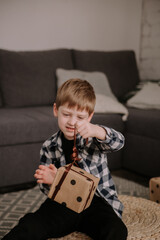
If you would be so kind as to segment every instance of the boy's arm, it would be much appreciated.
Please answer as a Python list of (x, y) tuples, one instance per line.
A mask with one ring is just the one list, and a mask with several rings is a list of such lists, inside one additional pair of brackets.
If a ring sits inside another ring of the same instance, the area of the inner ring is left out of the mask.
[(50, 186), (52, 183), (57, 170), (55, 166), (52, 163), (52, 159), (46, 147), (43, 146), (41, 150), (40, 151), (40, 164), (38, 169), (36, 170), (35, 175), (34, 175), (37, 180), (37, 183), (39, 183), (40, 188), (43, 193), (47, 195), (48, 195), (49, 189), (50, 191)]
[(100, 144), (100, 148), (104, 151), (106, 150), (107, 152), (111, 152), (120, 150), (124, 145), (125, 140), (124, 136), (121, 133), (117, 131), (112, 128), (111, 128), (104, 126), (98, 126), (104, 129), (106, 133), (105, 138), (105, 140), (99, 139), (101, 138), (96, 137), (97, 140)]
[(84, 138), (92, 137), (97, 140), (98, 145), (99, 149), (103, 150), (104, 151), (111, 152), (120, 150), (124, 145), (124, 136), (119, 132), (111, 128), (90, 123), (90, 122), (85, 121), (81, 123), (77, 123), (76, 126), (77, 132)]

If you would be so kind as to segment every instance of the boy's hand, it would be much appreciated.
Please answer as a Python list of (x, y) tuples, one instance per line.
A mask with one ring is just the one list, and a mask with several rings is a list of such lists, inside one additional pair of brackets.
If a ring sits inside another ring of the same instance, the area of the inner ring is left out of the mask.
[(106, 138), (106, 133), (105, 129), (97, 125), (95, 125), (87, 121), (83, 121), (83, 123), (81, 122), (77, 122), (76, 125), (77, 132), (84, 138), (93, 137), (95, 137), (101, 140), (105, 140)]
[(50, 185), (52, 184), (56, 174), (57, 170), (57, 168), (52, 164), (48, 165), (50, 166), (39, 165), (39, 167), (35, 172), (34, 176), (37, 180), (37, 183), (44, 183)]

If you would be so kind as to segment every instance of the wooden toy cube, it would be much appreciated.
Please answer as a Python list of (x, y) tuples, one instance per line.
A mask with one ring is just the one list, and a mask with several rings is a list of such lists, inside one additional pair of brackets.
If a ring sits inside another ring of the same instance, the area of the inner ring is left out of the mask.
[(150, 200), (154, 201), (158, 203), (160, 203), (160, 177), (154, 177), (156, 178), (151, 178), (149, 183), (150, 191)]
[(73, 210), (74, 211), (79, 213), (85, 209), (88, 208), (91, 202), (97, 187), (99, 180), (100, 179), (87, 172), (78, 167), (72, 166), (70, 170), (66, 173), (67, 165), (66, 166), (60, 167), (57, 172), (53, 183), (51, 187), (49, 192), (48, 197), (65, 206)]

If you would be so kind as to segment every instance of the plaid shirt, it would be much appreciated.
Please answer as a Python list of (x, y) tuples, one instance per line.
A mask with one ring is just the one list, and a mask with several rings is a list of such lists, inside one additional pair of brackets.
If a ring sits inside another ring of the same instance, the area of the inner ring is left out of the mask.
[[(113, 208), (116, 213), (120, 218), (122, 216), (123, 206), (121, 202), (119, 201), (111, 175), (107, 165), (107, 153), (111, 152), (116, 151), (122, 148), (124, 144), (124, 139), (123, 135), (119, 132), (115, 131), (114, 129), (102, 126), (107, 132), (106, 136), (106, 140), (103, 141), (95, 138), (88, 138), (88, 144), (86, 144), (86, 140), (82, 138), (78, 133), (77, 135), (76, 142), (76, 146), (78, 150), (78, 157), (82, 159), (78, 163), (81, 168), (90, 173), (101, 179), (100, 180), (95, 194), (106, 200)], [(42, 165), (50, 166), (48, 165), (53, 164), (58, 168), (66, 164), (66, 162), (62, 147), (61, 130), (55, 134), (49, 139), (45, 141), (40, 152), (41, 157), (40, 161)], [(40, 184), (41, 191), (48, 195), (49, 186), (45, 184)]]

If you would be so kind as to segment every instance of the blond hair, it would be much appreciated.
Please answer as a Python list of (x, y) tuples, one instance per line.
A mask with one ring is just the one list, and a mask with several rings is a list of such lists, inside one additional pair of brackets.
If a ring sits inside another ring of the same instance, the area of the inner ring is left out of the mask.
[(69, 108), (75, 107), (76, 106), (78, 110), (86, 110), (89, 114), (90, 115), (94, 110), (96, 99), (94, 90), (90, 83), (85, 80), (77, 79), (70, 79), (68, 80), (62, 84), (58, 90), (56, 100), (56, 105), (57, 109), (61, 106), (67, 103)]

